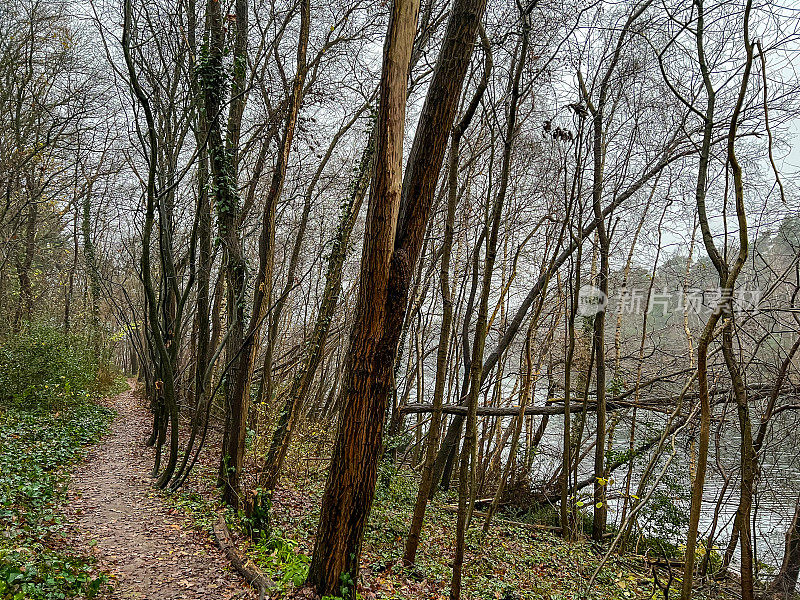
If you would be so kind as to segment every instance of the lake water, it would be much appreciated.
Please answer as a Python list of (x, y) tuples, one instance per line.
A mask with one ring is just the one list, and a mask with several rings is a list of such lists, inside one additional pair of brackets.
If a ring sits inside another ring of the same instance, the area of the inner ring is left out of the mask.
[[(800, 489), (800, 422), (790, 410), (776, 417), (767, 435), (753, 509), (755, 526), (755, 549), (758, 560), (773, 567), (779, 567), (783, 559), (784, 536), (793, 516)], [(739, 497), (739, 429), (735, 410), (729, 407), (724, 415), (722, 407), (716, 406), (715, 411), (701, 522), (701, 537), (706, 538), (711, 527), (717, 502), (725, 481), (723, 471), (730, 479), (721, 506), (715, 537), (715, 546), (723, 552), (728, 542)], [(671, 499), (681, 516), (688, 517), (690, 457), (693, 453), (693, 437), (696, 433), (690, 426), (676, 437), (675, 454), (668, 473), (659, 486), (659, 496)], [(539, 447), (532, 475), (533, 482), (547, 481), (560, 462), (564, 419), (560, 416), (551, 416)], [(636, 445), (663, 431), (666, 423), (666, 415), (638, 411)], [(622, 505), (627, 467), (623, 465), (613, 475), (615, 481), (609, 488), (609, 522), (618, 521)], [(630, 420), (621, 418), (614, 431), (614, 451), (625, 451), (629, 446)], [(639, 477), (649, 458), (644, 455), (634, 462), (631, 492), (635, 493)], [(580, 477), (591, 476), (594, 450), (580, 464)], [(670, 540), (679, 543), (683, 541), (684, 529), (680, 527)], [(586, 508), (591, 508), (591, 487), (582, 490), (587, 497)], [(593, 436), (593, 418), (590, 414), (586, 429)], [(671, 452), (671, 446), (667, 442), (665, 456)], [(661, 471), (662, 462), (654, 471), (656, 475)], [(754, 424), (754, 436), (758, 425), (757, 420)]]

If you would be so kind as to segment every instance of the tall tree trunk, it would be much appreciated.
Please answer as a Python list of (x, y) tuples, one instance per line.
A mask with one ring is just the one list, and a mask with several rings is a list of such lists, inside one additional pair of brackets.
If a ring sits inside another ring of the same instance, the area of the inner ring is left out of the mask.
[[(306, 55), (310, 22), (310, 0), (303, 0), (300, 4), (301, 23), (297, 51), (297, 69), (294, 79), (276, 165), (265, 202), (261, 221), (262, 225), (259, 241), (259, 268), (256, 280), (252, 311), (246, 333), (238, 349), (240, 361), (236, 372), (228, 375), (233, 379), (232, 394), (230, 401), (231, 420), (223, 459), (229, 456), (226, 468), (228, 473), (223, 498), (229, 504), (237, 506), (244, 455), (247, 421), (249, 410), (252, 377), (260, 343), (260, 329), (268, 313), (272, 297), (273, 273), (275, 242), (275, 210), (283, 189), (288, 161), (294, 137), (306, 73)], [(244, 0), (237, 0), (237, 40), (234, 64), (241, 62), (241, 82), (237, 70), (234, 75), (235, 87), (244, 91), (244, 67), (246, 63), (247, 31), (246, 23), (247, 5)], [(241, 109), (232, 104), (228, 130), (228, 140), (229, 152), (238, 145), (238, 129), (241, 119)]]
[[(194, 331), (196, 338), (196, 348), (194, 360), (194, 384), (195, 404), (191, 423), (190, 436), (185, 447), (182, 461), (173, 478), (171, 489), (178, 489), (188, 475), (188, 467), (200, 429), (204, 426), (205, 417), (208, 405), (212, 401), (210, 386), (213, 367), (212, 358), (210, 311), (210, 283), (213, 258), (211, 245), (212, 229), (212, 222), (210, 200), (207, 190), (209, 175), (208, 154), (202, 149), (198, 158), (198, 194), (196, 207), (198, 224), (198, 264), (191, 267), (197, 274), (197, 288)], [(197, 140), (199, 146), (201, 141), (200, 136), (206, 136), (207, 128), (201, 116)]]
[[(736, 402), (740, 433), (740, 500), (737, 512), (740, 528), (740, 564), (742, 596), (743, 600), (754, 600), (753, 545), (751, 534), (751, 516), (756, 470), (756, 461), (747, 391), (733, 346), (733, 329), (734, 325), (733, 296), (736, 279), (747, 258), (749, 246), (744, 196), (743, 173), (735, 152), (735, 143), (740, 114), (749, 83), (749, 77), (754, 56), (754, 44), (749, 43), (749, 17), (751, 5), (749, 0), (745, 9), (744, 26), (744, 43), (747, 55), (736, 107), (731, 118), (727, 141), (727, 151), (728, 165), (733, 176), (735, 204), (739, 234), (739, 251), (731, 269), (720, 272), (721, 285), (726, 302), (726, 319), (722, 335), (722, 348)], [(723, 274), (727, 275), (723, 282)]]
[[(607, 515), (605, 453), (606, 429), (606, 376), (605, 353), (605, 308), (594, 314), (593, 331), (595, 354), (596, 407), (597, 405), (594, 468), (592, 538), (596, 541), (601, 541), (605, 532)], [(594, 161), (593, 208), (597, 225), (600, 259), (600, 268), (597, 279), (597, 286), (604, 299), (608, 297), (609, 258), (610, 244), (601, 207), (604, 154), (603, 147), (603, 131), (602, 110), (594, 118), (593, 147)]]
[[(177, 355), (177, 343), (169, 348), (166, 338), (175, 332), (162, 331), (158, 313), (158, 303), (154, 287), (151, 263), (151, 244), (156, 212), (158, 206), (157, 177), (159, 146), (155, 117), (149, 99), (140, 85), (131, 51), (131, 38), (133, 23), (133, 10), (131, 0), (125, 0), (122, 40), (122, 48), (131, 90), (145, 117), (146, 133), (143, 137), (147, 163), (147, 173), (145, 195), (145, 219), (143, 227), (141, 267), (141, 275), (145, 296), (149, 337), (157, 367), (156, 374), (161, 376), (159, 390), (163, 403), (164, 418), (155, 417), (156, 428), (159, 432), (157, 438), (159, 448), (163, 443), (166, 432), (166, 419), (170, 422), (170, 451), (167, 465), (155, 484), (161, 488), (169, 481), (177, 464), (178, 452), (178, 412), (175, 391), (174, 360)], [(163, 266), (164, 254), (170, 250), (160, 245)], [(177, 284), (173, 277), (173, 286)], [(165, 226), (160, 222), (160, 228)], [(177, 315), (175, 321), (180, 321)], [(157, 462), (154, 474), (158, 467)]]
[(373, 500), (377, 464), (381, 450), (381, 434), (388, 391), (387, 371), (391, 371), (393, 359), (384, 353), (379, 357), (381, 364), (375, 360), (383, 330), (397, 217), (400, 205), (402, 174), (402, 151), (406, 103), (406, 84), (419, 7), (419, 0), (394, 0), (385, 44), (377, 127), (374, 174), (368, 209), (355, 321), (345, 362), (341, 404), (343, 409), (322, 503), (322, 508), (308, 580), (323, 595), (340, 595), (342, 588), (353, 591), (357, 578), (363, 529)]
[(731, 267), (716, 247), (706, 212), (706, 184), (713, 126), (715, 94), (706, 62), (703, 44), (703, 0), (697, 0), (698, 9), (697, 38), (697, 51), (707, 97), (707, 103), (696, 193), (699, 223), (707, 252), (719, 275), (722, 297), (708, 320), (698, 343), (698, 367), (697, 374), (701, 407), (701, 426), (696, 474), (692, 487), (692, 495), (681, 599), (690, 600), (692, 587), (695, 555), (702, 501), (710, 433), (710, 405), (708, 389), (708, 347), (719, 319), (725, 318), (723, 333), (723, 352), (734, 389), (741, 429), (741, 458), (742, 496), (737, 514), (742, 536), (741, 576), (743, 600), (750, 600), (754, 597), (752, 565), (752, 548), (750, 538), (750, 510), (754, 469), (752, 436), (746, 395), (732, 349), (726, 339), (731, 333), (733, 314), (733, 289), (748, 255), (748, 237), (742, 171), (735, 154), (735, 143), (740, 114), (748, 86), (753, 57), (753, 45), (749, 41), (749, 18), (752, 2), (748, 0), (744, 18), (744, 41), (747, 57), (736, 105), (731, 117), (727, 141), (727, 157), (734, 181), (735, 207), (739, 232), (739, 251)]
[(86, 190), (82, 200), (82, 209), (81, 226), (83, 241), (83, 249), (85, 264), (89, 281), (88, 287), (91, 319), (91, 342), (95, 355), (99, 357), (100, 347), (100, 337), (99, 300), (101, 287), (97, 265), (95, 247), (91, 229), (91, 204), (93, 188), (93, 181), (89, 180)]
[(368, 188), (374, 157), (374, 133), (371, 133), (358, 165), (357, 172), (350, 189), (347, 203), (342, 210), (327, 265), (324, 291), (311, 336), (306, 342), (305, 351), (300, 368), (294, 376), (284, 404), (278, 418), (278, 423), (266, 459), (266, 473), (264, 479), (264, 490), (275, 490), (291, 440), (299, 409), (308, 396), (318, 368), (324, 355), (324, 349), (342, 287), (342, 272), (351, 234)]
[[(719, 311), (715, 311), (709, 318), (698, 341), (697, 352), (697, 375), (701, 417), (698, 445), (698, 459), (695, 469), (695, 477), (691, 484), (691, 502), (685, 556), (685, 565), (682, 586), (682, 600), (690, 600), (693, 580), (695, 556), (707, 464), (707, 458), (710, 438), (711, 408), (708, 387), (708, 347), (720, 315)], [(715, 91), (710, 81), (705, 63), (703, 44), (703, 30), (704, 24), (703, 1), (699, 0), (696, 32), (698, 57), (703, 73), (707, 97), (702, 144), (700, 150), (697, 182), (695, 193), (699, 219), (706, 249), (713, 260), (717, 257), (713, 239), (708, 231), (705, 207), (706, 187), (714, 123)]]
[(508, 117), (504, 143), (501, 176), (498, 194), (494, 201), (489, 222), (485, 225), (487, 232), (487, 242), (483, 276), (470, 363), (470, 390), (466, 428), (460, 459), (459, 472), (459, 506), (456, 533), (456, 544), (450, 593), (450, 600), (459, 600), (461, 593), (461, 583), (466, 531), (471, 517), (476, 492), (475, 488), (477, 407), (482, 379), (485, 344), (488, 331), (488, 304), (494, 267), (496, 259), (500, 224), (509, 182), (519, 102), (522, 94), (521, 78), (527, 56), (530, 33), (530, 10), (535, 4), (531, 3), (528, 10), (521, 11), (522, 29), (522, 39), (513, 63)]
[(218, 481), (224, 486), (223, 498), (226, 503), (237, 506), (243, 454), (247, 407), (241, 405), (248, 399), (243, 372), (248, 368), (245, 352), (244, 313), (245, 277), (246, 268), (241, 239), (238, 228), (240, 211), (237, 180), (238, 148), (241, 117), (244, 109), (248, 18), (248, 4), (243, 0), (237, 0), (235, 5), (236, 27), (233, 55), (234, 71), (227, 128), (227, 135), (223, 133), (222, 112), (225, 100), (225, 34), (220, 2), (209, 0), (206, 5), (206, 37), (199, 67), (199, 78), (203, 96), (203, 110), (208, 122), (207, 144), (213, 192), (218, 218), (219, 237), (223, 250), (223, 269), (225, 276), (226, 290), (227, 340), (225, 345), (227, 370), (224, 375), (225, 425)]
[(340, 398), (342, 411), (308, 580), (323, 594), (337, 591), (342, 582), (350, 589), (356, 582), (364, 524), (371, 508), (381, 450), (383, 422), (392, 380), (392, 371), (407, 305), (411, 277), (420, 251), (451, 127), (485, 4), (484, 0), (457, 0), (453, 5), (442, 47), (417, 128), (400, 194), (403, 125), (406, 97), (406, 84), (419, 4), (414, 0), (397, 0), (394, 4), (385, 48), (376, 152), (376, 166), (368, 212), (355, 321), (345, 364), (345, 379)]
[(34, 297), (33, 286), (30, 275), (36, 248), (35, 242), (38, 218), (38, 203), (34, 197), (28, 200), (27, 222), (26, 220), (24, 254), (16, 259), (16, 266), (20, 290), (20, 298), (14, 321), (14, 328), (18, 331), (24, 321), (31, 321), (33, 314)]
[[(583, 97), (592, 116), (592, 157), (593, 161), (592, 204), (599, 246), (600, 266), (597, 278), (597, 286), (603, 299), (608, 299), (608, 289), (610, 240), (605, 224), (605, 219), (608, 215), (602, 207), (604, 181), (606, 109), (611, 78), (620, 59), (623, 47), (632, 24), (641, 16), (652, 1), (646, 0), (634, 8), (627, 20), (617, 40), (611, 61), (600, 82), (598, 98), (594, 103), (579, 73), (579, 78)], [(597, 406), (594, 469), (592, 538), (596, 541), (602, 540), (607, 518), (605, 449), (606, 437), (606, 375), (605, 352), (605, 306), (594, 315), (593, 332), (593, 343), (595, 355), (596, 399)]]
[(485, 57), (485, 63), (482, 79), (462, 119), (452, 132), (449, 169), (448, 174), (448, 197), (444, 236), (441, 253), (440, 282), (443, 305), (443, 313), (437, 351), (437, 367), (434, 387), (433, 410), (427, 438), (425, 459), (411, 523), (404, 550), (404, 563), (409, 565), (414, 563), (428, 501), (433, 487), (433, 470), (441, 434), (442, 407), (447, 379), (447, 363), (453, 319), (453, 294), (450, 284), (450, 264), (454, 233), (455, 214), (458, 202), (458, 173), (460, 140), (467, 129), (486, 89), (493, 64), (489, 42), (481, 28), (481, 35)]

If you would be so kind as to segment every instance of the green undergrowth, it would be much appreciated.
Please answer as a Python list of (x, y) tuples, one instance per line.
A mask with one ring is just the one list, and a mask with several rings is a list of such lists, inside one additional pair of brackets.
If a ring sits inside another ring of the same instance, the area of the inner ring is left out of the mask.
[[(614, 553), (589, 586), (589, 581), (604, 553), (602, 549), (585, 540), (569, 543), (546, 531), (512, 523), (501, 514), (484, 536), (482, 532), (483, 519), (476, 516), (467, 535), (462, 598), (494, 600), (625, 600), (662, 597), (640, 556), (620, 556)], [(384, 463), (381, 467), (375, 501), (365, 533), (357, 597), (365, 599), (443, 599), (448, 597), (454, 555), (455, 515), (447, 508), (455, 502), (454, 496), (439, 495), (429, 505), (416, 565), (410, 568), (402, 566), (402, 554), (418, 484), (415, 474), (388, 466)], [(273, 501), (273, 526), (271, 534), (249, 548), (249, 555), (279, 586), (279, 592), (288, 593), (303, 582), (307, 573), (318, 517), (323, 478), (299, 480), (287, 476), (284, 480), (294, 482), (293, 487), (280, 489)]]
[(37, 328), (3, 342), (0, 346), (0, 442), (0, 521), (4, 534), (0, 539), (0, 600), (52, 600), (70, 598), (92, 598), (108, 587), (108, 575), (97, 571), (91, 559), (71, 549), (63, 536), (64, 522), (59, 510), (65, 499), (68, 480), (67, 468), (82, 457), (87, 446), (98, 441), (106, 430), (113, 416), (112, 411), (94, 403), (92, 399), (114, 387), (122, 389), (124, 382), (110, 376), (109, 371), (101, 369), (85, 341), (79, 338), (66, 339), (55, 329)]
[[(467, 535), (462, 596), (465, 600), (627, 600), (665, 597), (645, 561), (643, 546), (637, 554), (612, 555), (590, 586), (589, 581), (607, 549), (584, 539), (570, 543), (549, 532), (531, 525), (553, 525), (556, 517), (552, 508), (536, 507), (522, 513), (498, 514), (485, 537), (482, 533), (483, 518), (475, 516)], [(402, 554), (419, 483), (417, 474), (384, 461), (380, 464), (375, 499), (364, 537), (360, 575), (355, 598), (329, 596), (322, 600), (366, 600), (381, 599), (441, 600), (448, 598), (454, 552), (456, 518), (449, 508), (456, 502), (455, 494), (440, 494), (429, 504), (416, 564), (410, 568), (402, 566)], [(260, 518), (261, 528), (256, 532), (250, 518), (227, 510), (228, 527), (237, 532), (241, 548), (276, 585), (271, 597), (292, 597), (292, 591), (304, 583), (308, 573), (325, 479), (325, 468), (309, 469), (307, 461), (290, 462), (282, 484), (271, 499), (268, 519)], [(200, 526), (208, 529), (220, 506), (215, 496), (186, 491), (171, 496)], [(678, 596), (679, 574), (675, 573), (670, 597)], [(651, 556), (675, 554), (662, 544)], [(318, 448), (301, 446), (306, 456), (319, 456)], [(216, 469), (208, 470), (201, 478), (215, 478)], [(588, 508), (584, 516), (586, 530), (591, 530)], [(667, 573), (659, 572), (659, 586), (665, 585)]]
[(222, 504), (218, 500), (207, 498), (194, 490), (182, 488), (177, 491), (159, 491), (163, 498), (178, 510), (182, 512), (192, 527), (205, 532), (211, 535), (213, 532), (213, 525)]
[(253, 551), (257, 563), (274, 582), (283, 589), (304, 584), (310, 564), (310, 555), (300, 551), (297, 542), (287, 537), (281, 532), (274, 532), (270, 537), (255, 545)]

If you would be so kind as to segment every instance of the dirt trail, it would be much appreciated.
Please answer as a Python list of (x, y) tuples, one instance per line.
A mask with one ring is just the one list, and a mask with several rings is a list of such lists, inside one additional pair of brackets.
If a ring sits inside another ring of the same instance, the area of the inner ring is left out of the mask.
[(129, 390), (105, 401), (118, 412), (109, 433), (74, 471), (70, 485), (67, 513), (73, 526), (76, 544), (95, 555), (102, 566), (112, 573), (114, 590), (110, 598), (117, 600), (138, 599), (155, 600), (200, 599), (220, 600), (255, 598), (253, 593), (234, 572), (209, 537), (194, 530), (154, 492), (149, 472), (152, 467), (152, 450), (144, 445), (148, 430), (148, 414), (133, 391)]

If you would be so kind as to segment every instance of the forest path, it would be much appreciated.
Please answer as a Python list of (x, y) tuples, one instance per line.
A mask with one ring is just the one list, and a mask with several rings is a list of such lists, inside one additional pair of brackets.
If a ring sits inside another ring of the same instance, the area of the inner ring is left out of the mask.
[(149, 413), (133, 388), (103, 401), (117, 412), (109, 432), (74, 471), (69, 488), (70, 502), (66, 510), (72, 525), (76, 545), (97, 557), (100, 566), (112, 573), (113, 592), (110, 597), (115, 600), (141, 599), (152, 600), (202, 599), (219, 600), (254, 598), (254, 594), (230, 568), (225, 558), (207, 535), (192, 529), (178, 511), (170, 507), (154, 490), (150, 476), (153, 451), (144, 444), (149, 431)]

